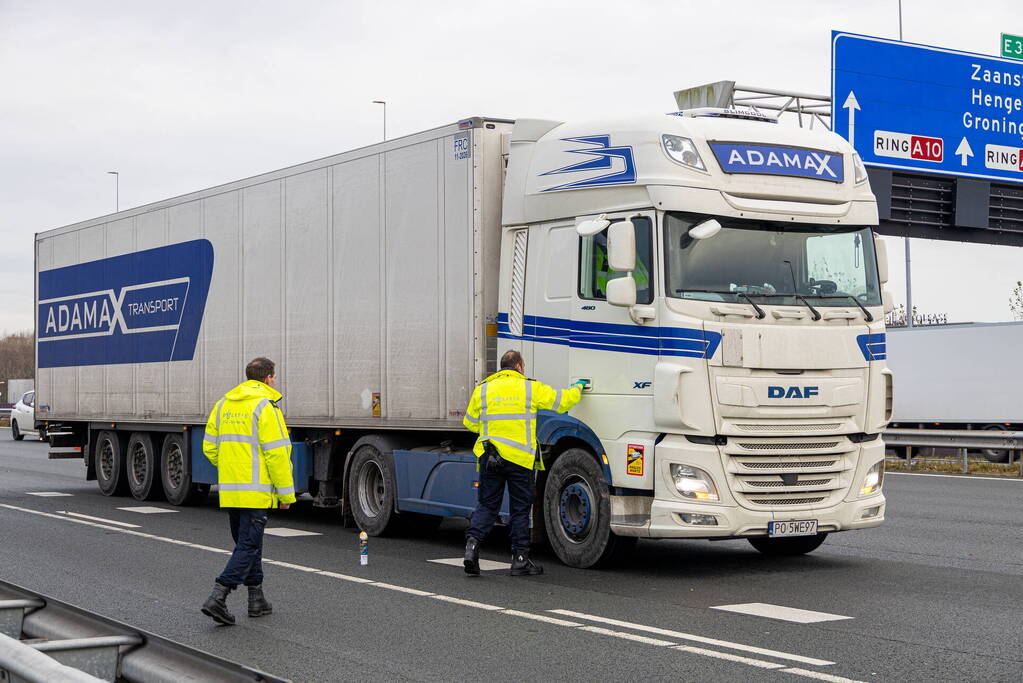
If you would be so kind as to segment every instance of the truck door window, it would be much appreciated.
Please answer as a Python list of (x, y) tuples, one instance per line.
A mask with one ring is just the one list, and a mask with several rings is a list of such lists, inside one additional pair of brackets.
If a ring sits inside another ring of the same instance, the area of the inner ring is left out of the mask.
[[(581, 299), (598, 300), (606, 300), (606, 287), (609, 280), (625, 276), (627, 273), (610, 270), (607, 260), (607, 229), (595, 235), (580, 238), (579, 265), (579, 295)], [(649, 217), (631, 218), (635, 228), (637, 258), (633, 274), (637, 287), (637, 303), (650, 304), (653, 298), (651, 270), (652, 258), (652, 226)]]

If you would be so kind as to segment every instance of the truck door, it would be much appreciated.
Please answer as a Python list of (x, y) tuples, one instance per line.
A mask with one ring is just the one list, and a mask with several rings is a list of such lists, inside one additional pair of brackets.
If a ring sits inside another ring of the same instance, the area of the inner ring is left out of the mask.
[[(652, 395), (653, 372), (658, 353), (659, 341), (656, 321), (647, 321), (641, 325), (633, 321), (628, 307), (612, 306), (606, 300), (607, 281), (626, 275), (609, 269), (607, 258), (607, 229), (597, 234), (585, 237), (576, 236), (577, 279), (571, 326), (570, 381), (582, 378), (592, 381), (587, 396), (576, 412), (582, 419), (584, 414), (597, 423), (611, 424), (626, 418), (622, 409), (646, 411), (645, 418), (636, 420), (634, 424), (650, 423), (648, 401), (629, 401), (633, 397), (648, 397)], [(652, 212), (631, 212), (607, 217), (615, 223), (630, 218), (635, 227), (637, 258), (633, 273), (637, 286), (637, 305), (653, 304), (655, 285), (655, 217)]]

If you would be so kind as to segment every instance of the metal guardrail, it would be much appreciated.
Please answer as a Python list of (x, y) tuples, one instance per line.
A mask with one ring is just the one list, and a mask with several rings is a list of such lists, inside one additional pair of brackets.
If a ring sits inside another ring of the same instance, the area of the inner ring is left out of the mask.
[(911, 451), (912, 447), (957, 448), (958, 458), (915, 458), (921, 460), (962, 463), (963, 473), (969, 472), (969, 458), (968, 449), (1004, 450), (1010, 452), (1009, 465), (1015, 460), (1020, 464), (1020, 478), (1023, 476), (1023, 431), (911, 429), (894, 428), (885, 430), (883, 437), (886, 447), (905, 448), (904, 458), (906, 462), (912, 462)]
[(282, 679), (181, 644), (0, 580), (0, 681), (47, 683), (51, 681), (70, 681), (74, 683), (95, 683), (99, 681), (127, 681), (131, 683), (178, 683), (182, 681), (201, 681), (215, 683), (240, 683), (245, 682), (288, 683)]
[(0, 408), (0, 417), (8, 417), (12, 414), (12, 409), (10, 408)]

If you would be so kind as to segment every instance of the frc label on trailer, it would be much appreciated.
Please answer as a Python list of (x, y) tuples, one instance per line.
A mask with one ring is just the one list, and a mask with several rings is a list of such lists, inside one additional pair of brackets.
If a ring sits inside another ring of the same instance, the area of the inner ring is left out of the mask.
[(931, 137), (878, 130), (874, 134), (874, 154), (880, 156), (936, 162), (941, 163), (944, 158), (944, 146), (943, 139), (939, 137)]
[(39, 299), (37, 311), (38, 363), (40, 368), (189, 360), (193, 358), (213, 269), (213, 247), (206, 239), (177, 244), (47, 271), (39, 272)]
[(640, 445), (629, 444), (627, 447), (627, 475), (643, 476), (644, 471), (644, 446)]
[(454, 160), (463, 160), (471, 158), (471, 145), (469, 135), (463, 134), (453, 138), (453, 143), (452, 152)]

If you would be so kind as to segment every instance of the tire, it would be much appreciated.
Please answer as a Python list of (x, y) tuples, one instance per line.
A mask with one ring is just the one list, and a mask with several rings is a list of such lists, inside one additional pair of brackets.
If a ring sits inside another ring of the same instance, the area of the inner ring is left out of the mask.
[(154, 448), (150, 434), (143, 432), (134, 432), (130, 437), (125, 455), (126, 473), (130, 493), (136, 500), (145, 501), (159, 498), (162, 493), (160, 481), (160, 467), (159, 456)]
[(128, 492), (127, 479), (125, 472), (124, 441), (120, 434), (110, 431), (103, 431), (98, 436), (95, 450), (94, 461), (97, 483), (101, 492), (107, 496), (122, 496)]
[(24, 434), (22, 434), (18, 425), (17, 419), (12, 416), (11, 421), (11, 431), (12, 439), (16, 441), (20, 441), (24, 439)]
[(182, 506), (194, 505), (202, 496), (200, 487), (192, 483), (191, 476), (191, 464), (186, 454), (185, 442), (183, 437), (178, 434), (170, 434), (165, 437), (161, 450), (160, 459), (160, 467), (161, 483), (167, 500), (171, 505)]
[(592, 454), (580, 448), (567, 449), (556, 459), (549, 472), (543, 494), (544, 519), (548, 540), (557, 557), (568, 566), (583, 568), (606, 566), (635, 546), (636, 538), (616, 536), (610, 529), (610, 493), (603, 472)]
[(813, 536), (785, 538), (756, 537), (748, 539), (749, 543), (757, 550), (765, 555), (774, 557), (803, 555), (813, 551), (821, 545), (829, 533), (820, 533)]
[(395, 530), (399, 516), (395, 512), (395, 490), (393, 473), (387, 458), (374, 445), (364, 444), (355, 451), (348, 477), (348, 495), (351, 510), (357, 526), (371, 536), (382, 536)]
[[(1011, 451), (1007, 450), (985, 449), (981, 449), (980, 453), (988, 462), (995, 463), (1010, 463)], [(998, 424), (992, 424), (984, 427), (984, 431), (1004, 431), (1008, 428)]]

